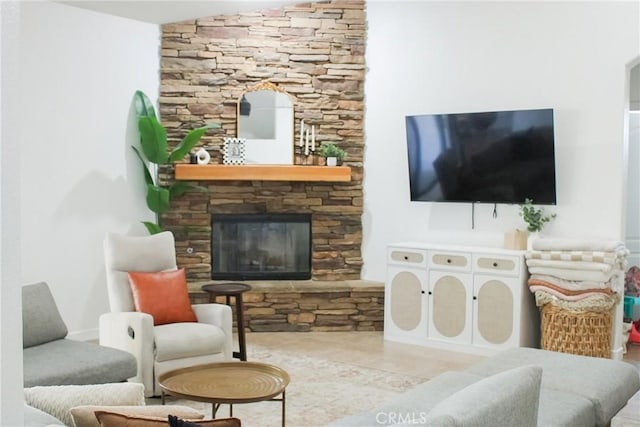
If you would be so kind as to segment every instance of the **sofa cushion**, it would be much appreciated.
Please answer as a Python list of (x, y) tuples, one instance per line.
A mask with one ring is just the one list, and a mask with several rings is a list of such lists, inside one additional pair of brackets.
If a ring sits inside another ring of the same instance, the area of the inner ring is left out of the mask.
[(73, 426), (73, 421), (69, 410), (73, 407), (84, 405), (144, 405), (144, 385), (137, 383), (124, 383), (109, 384), (52, 386), (24, 388), (24, 394), (25, 402), (29, 405), (53, 415), (68, 426)]
[(53, 297), (48, 286), (45, 282), (41, 282), (33, 284), (22, 286), (22, 308), (23, 340), (23, 348), (31, 347), (66, 337), (68, 330), (59, 312)]
[(450, 396), (436, 405), (425, 418), (424, 425), (441, 427), (490, 426), (536, 427), (537, 423), (540, 387), (542, 369), (537, 366), (524, 366), (496, 374), (468, 386)]
[(444, 400), (454, 393), (466, 387), (483, 379), (484, 377), (463, 372), (452, 371), (443, 373), (424, 383), (418, 385), (405, 392), (376, 409), (337, 420), (328, 425), (332, 427), (377, 426), (388, 426), (396, 424), (411, 423), (419, 425), (435, 405)]
[(542, 427), (577, 427), (594, 426), (596, 425), (594, 408), (590, 401), (576, 394), (549, 389), (541, 388), (538, 415), (538, 425)]
[(120, 406), (90, 405), (71, 407), (70, 412), (74, 422), (74, 427), (100, 427), (100, 424), (95, 414), (98, 411), (103, 411), (131, 416), (145, 416), (162, 417), (165, 419), (170, 415), (174, 415), (184, 419), (195, 420), (203, 419), (204, 415), (200, 412), (187, 406), (175, 405), (154, 405), (142, 406), (138, 405)]
[(473, 374), (488, 376), (515, 367), (530, 364), (536, 364), (543, 368), (541, 388), (556, 390), (578, 395), (590, 401), (594, 408), (595, 417), (597, 426), (605, 426), (612, 418), (640, 388), (640, 380), (637, 370), (631, 365), (624, 362), (592, 357), (575, 355), (530, 348), (514, 348), (500, 353), (484, 360), (470, 367), (466, 371)]
[(23, 349), (24, 387), (55, 385), (74, 385), (119, 382), (135, 376), (137, 372), (137, 363), (133, 355), (124, 351), (92, 343), (63, 339)]
[(222, 351), (226, 337), (222, 329), (214, 325), (202, 323), (188, 323), (174, 323), (162, 325), (154, 327), (155, 347), (155, 358), (157, 362), (172, 360), (189, 357), (194, 357), (218, 353)]
[(185, 270), (182, 268), (177, 270), (156, 272), (129, 272), (128, 276), (130, 281), (133, 298), (136, 311), (142, 312), (152, 315), (154, 320), (154, 325), (182, 322), (198, 322), (192, 307), (188, 293)]

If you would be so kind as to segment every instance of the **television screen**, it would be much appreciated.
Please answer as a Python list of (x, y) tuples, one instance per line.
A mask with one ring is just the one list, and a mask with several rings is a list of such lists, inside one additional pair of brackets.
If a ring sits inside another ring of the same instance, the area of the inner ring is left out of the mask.
[(420, 201), (511, 203), (522, 203), (527, 199), (532, 199), (534, 204), (556, 204), (553, 109), (526, 110), (406, 116), (406, 125), (411, 201)]

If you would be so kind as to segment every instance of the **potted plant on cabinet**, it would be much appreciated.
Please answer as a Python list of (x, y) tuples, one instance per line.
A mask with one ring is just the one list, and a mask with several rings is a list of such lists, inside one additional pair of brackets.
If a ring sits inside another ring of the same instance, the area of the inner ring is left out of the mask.
[(556, 214), (545, 215), (544, 210), (541, 208), (534, 207), (532, 199), (525, 199), (525, 203), (519, 206), (520, 210), (519, 213), (527, 225), (527, 231), (530, 233), (528, 239), (528, 249), (531, 249), (531, 244), (532, 240), (538, 237), (545, 224), (549, 222), (556, 217)]
[(150, 234), (154, 234), (162, 231), (158, 217), (169, 209), (171, 199), (183, 195), (187, 190), (192, 189), (207, 190), (204, 188), (188, 182), (181, 181), (166, 185), (160, 184), (158, 173), (160, 165), (167, 165), (183, 158), (195, 147), (207, 130), (222, 127), (215, 122), (189, 131), (181, 142), (168, 153), (167, 132), (164, 126), (159, 122), (152, 104), (147, 96), (141, 91), (135, 91), (134, 101), (140, 140), (140, 148), (132, 146), (142, 164), (146, 186), (147, 186), (146, 203), (149, 209), (156, 214), (156, 222), (142, 221)]
[(344, 150), (332, 143), (323, 143), (318, 151), (320, 155), (326, 158), (326, 166), (336, 166), (339, 159), (341, 161), (346, 156), (346, 152)]

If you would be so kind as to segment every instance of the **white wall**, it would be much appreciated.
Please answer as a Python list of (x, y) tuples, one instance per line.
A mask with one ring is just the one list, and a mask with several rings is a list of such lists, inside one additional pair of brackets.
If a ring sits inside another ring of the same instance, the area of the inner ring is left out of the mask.
[(108, 310), (102, 243), (107, 231), (146, 235), (140, 221), (153, 219), (144, 202), (144, 185), (141, 167), (130, 147), (138, 138), (131, 100), (136, 89), (144, 90), (152, 99), (157, 99), (159, 84), (159, 52), (160, 28), (156, 25), (111, 16), (50, 2), (24, 2), (22, 6), (21, 37), (22, 114), (21, 203), (22, 283), (48, 281), (69, 330), (78, 337), (97, 337), (97, 317)]
[(0, 426), (18, 426), (23, 424), (23, 392), (21, 298), (19, 235), (20, 182), (18, 175), (19, 145), (20, 147), (19, 111), (15, 106), (19, 101), (19, 72), (18, 65), (19, 49), (20, 7), (17, 2), (3, 1), (0, 5), (0, 64), (2, 65), (0, 75), (0, 271)]
[(364, 242), (363, 247), (364, 279), (385, 280), (385, 245), (392, 242), (437, 240), (501, 246), (504, 231), (524, 226), (514, 205), (498, 205), (498, 218), (492, 218), (493, 205), (476, 205), (475, 229), (471, 230), (471, 204), (410, 203), (409, 196), (404, 119), (406, 115), (446, 112), (466, 112), (550, 107), (555, 109), (557, 184), (557, 206), (544, 209), (559, 214), (555, 221), (545, 228), (545, 234), (575, 237), (601, 237), (622, 239), (623, 142), (626, 64), (640, 54), (640, 4), (635, 2), (393, 2), (367, 2), (368, 36), (367, 43), (366, 118)]

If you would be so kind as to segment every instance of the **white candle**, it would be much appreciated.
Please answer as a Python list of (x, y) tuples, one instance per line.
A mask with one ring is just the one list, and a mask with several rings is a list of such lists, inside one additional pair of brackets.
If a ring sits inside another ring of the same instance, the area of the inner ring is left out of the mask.
[(303, 145), (303, 141), (304, 125), (304, 121), (305, 120), (301, 119), (300, 126), (300, 131), (299, 146), (302, 147)]
[(306, 129), (306, 134), (305, 151), (305, 155), (309, 155), (309, 129)]
[(312, 125), (311, 136), (311, 150), (312, 152), (315, 151), (315, 127), (316, 126)]

